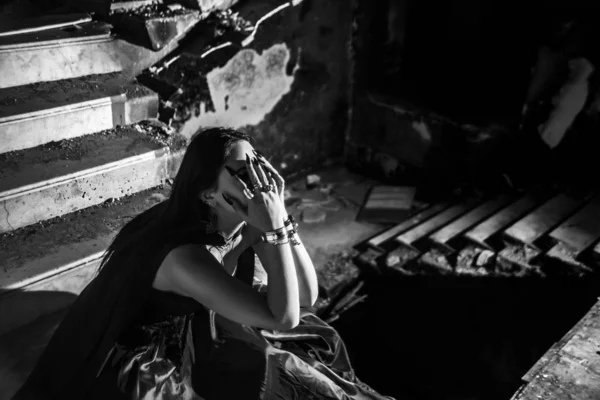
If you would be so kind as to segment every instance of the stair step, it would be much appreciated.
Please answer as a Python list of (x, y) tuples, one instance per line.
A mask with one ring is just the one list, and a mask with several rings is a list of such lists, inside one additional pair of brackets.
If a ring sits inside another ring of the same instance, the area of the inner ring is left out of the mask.
[(0, 237), (0, 318), (0, 335), (31, 322), (40, 317), (60, 310), (69, 305), (93, 277), (103, 253), (120, 228), (132, 218), (168, 196), (169, 189), (165, 187), (156, 187), (118, 200), (111, 204), (98, 205), (58, 218), (15, 231)]
[(158, 118), (159, 99), (157, 94), (139, 84), (126, 79), (120, 72), (55, 81), (38, 83), (15, 87), (0, 89), (0, 153), (26, 149), (51, 142), (69, 139), (91, 133), (137, 122), (145, 119)]
[(187, 8), (201, 10), (203, 14), (216, 10), (224, 10), (229, 8), (236, 4), (240, 0), (180, 0), (177, 2)]
[(138, 10), (115, 12), (108, 17), (108, 21), (112, 24), (119, 33), (124, 35), (132, 41), (139, 44), (146, 46), (154, 50), (158, 50), (162, 48), (172, 41), (180, 37), (193, 28), (200, 19), (200, 11), (183, 8), (176, 8), (172, 9), (167, 6), (158, 4), (154, 4)]
[[(91, 12), (103, 17), (107, 17), (115, 13), (139, 10), (143, 8), (147, 8), (172, 2), (165, 2), (154, 0), (68, 0), (69, 5), (73, 8), (85, 12)], [(188, 3), (184, 1), (177, 1), (176, 3), (188, 8), (194, 9), (194, 7), (188, 7)], [(235, 1), (229, 0), (228, 3), (235, 3)], [(223, 3), (223, 0), (217, 0), (218, 2)]]
[(121, 40), (110, 33), (111, 26), (103, 22), (93, 21), (69, 27), (53, 29), (25, 34), (0, 37), (0, 71), (0, 88), (19, 86), (40, 82), (54, 81), (92, 75), (122, 72), (128, 77), (134, 77), (163, 58), (177, 47), (179, 39), (171, 42), (159, 51), (155, 51)]
[(84, 13), (72, 13), (70, 14), (56, 14), (39, 16), (21, 19), (15, 19), (11, 21), (3, 23), (0, 27), (0, 36), (9, 36), (22, 34), (26, 34), (48, 30), (66, 28), (74, 25), (86, 23), (92, 21), (91, 15)]
[(0, 159), (0, 233), (7, 232), (105, 202), (109, 199), (120, 198), (158, 185), (170, 177), (177, 159), (170, 147), (161, 144), (151, 136), (157, 135), (155, 127), (147, 133), (136, 131), (135, 126), (128, 126), (53, 144), (8, 154)]
[(77, 9), (89, 12), (93, 12), (104, 17), (109, 15), (114, 12), (136, 9), (156, 3), (156, 0), (104, 0), (100, 1), (96, 0), (70, 0), (71, 5)]

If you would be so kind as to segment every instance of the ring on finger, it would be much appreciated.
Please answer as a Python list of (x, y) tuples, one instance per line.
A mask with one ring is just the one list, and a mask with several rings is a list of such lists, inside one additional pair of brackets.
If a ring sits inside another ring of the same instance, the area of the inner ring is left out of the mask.
[(245, 196), (249, 199), (251, 199), (255, 196), (254, 195), (249, 189), (244, 189), (243, 191)]
[(274, 189), (275, 189), (273, 184), (270, 184), (266, 185), (262, 187), (262, 191), (266, 192), (270, 191), (274, 191)]
[(262, 190), (263, 190), (263, 185), (262, 185), (259, 183), (254, 183), (252, 187), (253, 191)]

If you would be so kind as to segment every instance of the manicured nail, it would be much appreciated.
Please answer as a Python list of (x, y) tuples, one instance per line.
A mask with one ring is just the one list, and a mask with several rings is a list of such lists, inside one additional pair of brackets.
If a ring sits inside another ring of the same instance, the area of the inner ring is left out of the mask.
[(227, 166), (225, 166), (225, 168), (231, 176), (236, 176), (235, 172), (231, 167)]
[(227, 198), (225, 194), (222, 194), (222, 196), (227, 203), (231, 205), (233, 205), (233, 202), (229, 199)]
[(258, 160), (257, 158), (253, 158), (253, 161), (254, 165), (258, 166), (259, 164)]
[(261, 159), (265, 159), (265, 158), (260, 151), (253, 149), (254, 154), (260, 158)]
[(251, 162), (250, 158), (248, 154), (246, 154), (246, 162), (249, 163)]

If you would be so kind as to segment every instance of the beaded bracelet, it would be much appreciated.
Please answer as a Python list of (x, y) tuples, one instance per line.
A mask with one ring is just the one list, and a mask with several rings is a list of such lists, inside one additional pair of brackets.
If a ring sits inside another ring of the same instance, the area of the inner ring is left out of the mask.
[(287, 236), (289, 241), (293, 246), (297, 246), (302, 244), (299, 239), (299, 236), (296, 229), (290, 229), (292, 230), (288, 230), (288, 236)]
[(298, 225), (292, 215), (290, 214), (284, 223), (284, 227), (287, 228), (291, 227), (296, 230), (298, 229)]

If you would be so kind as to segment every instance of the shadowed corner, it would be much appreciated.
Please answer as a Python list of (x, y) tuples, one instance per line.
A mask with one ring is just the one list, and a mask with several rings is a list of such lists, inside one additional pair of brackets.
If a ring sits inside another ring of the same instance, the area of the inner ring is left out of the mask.
[[(37, 291), (33, 292), (16, 290), (7, 291), (0, 288), (0, 298), (10, 297), (10, 301), (4, 303), (0, 311), (0, 327), (3, 333), (0, 338), (0, 398), (9, 399), (19, 388), (28, 376), (56, 328), (66, 313), (69, 305), (78, 297), (72, 293), (53, 291)], [(25, 321), (27, 317), (35, 319)], [(47, 311), (51, 309), (55, 311)]]
[(367, 383), (396, 398), (440, 398), (449, 399), (468, 398), (509, 399), (523, 383), (522, 379), (532, 366), (581, 319), (597, 300), (598, 279), (525, 277), (517, 278), (460, 276), (408, 276), (387, 272), (381, 276), (370, 279), (363, 289), (369, 299), (347, 312), (333, 324), (345, 340), (358, 376)]

